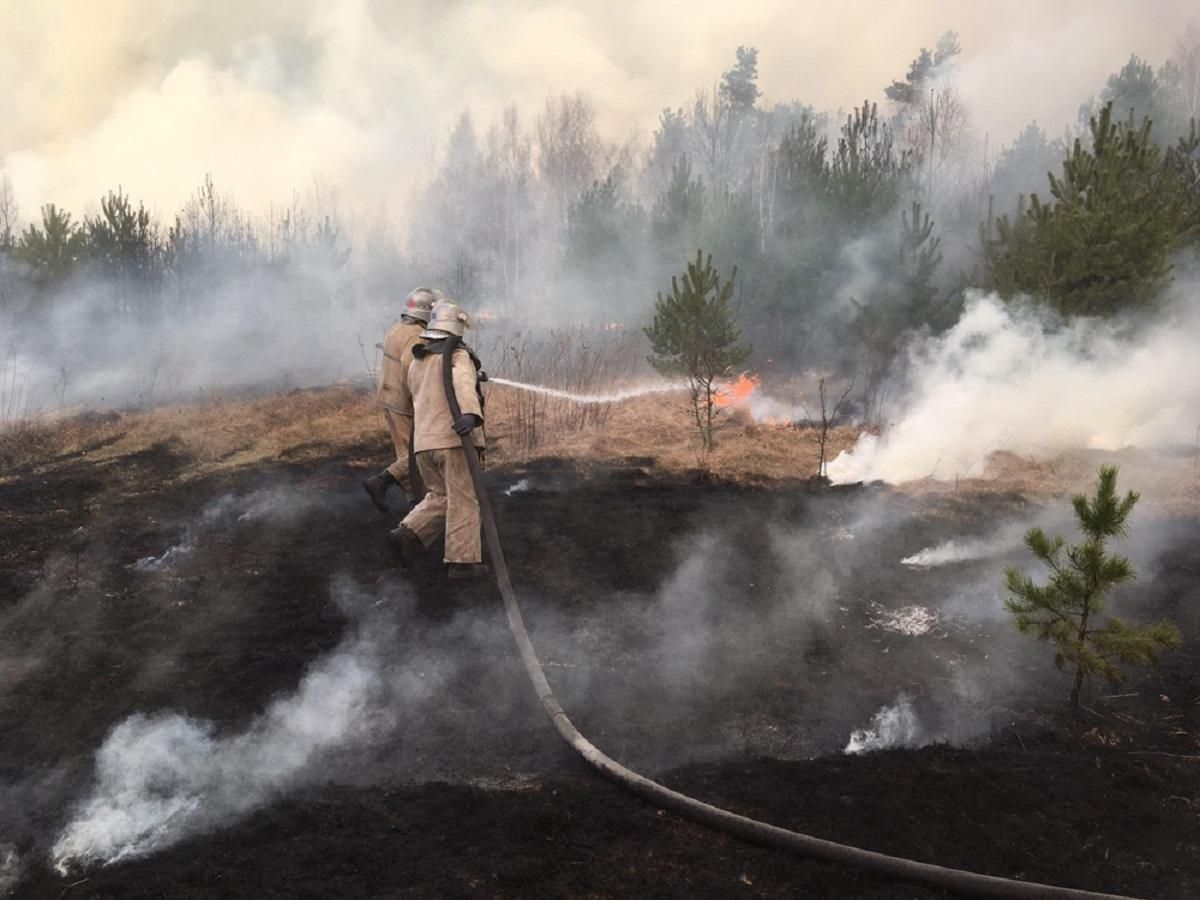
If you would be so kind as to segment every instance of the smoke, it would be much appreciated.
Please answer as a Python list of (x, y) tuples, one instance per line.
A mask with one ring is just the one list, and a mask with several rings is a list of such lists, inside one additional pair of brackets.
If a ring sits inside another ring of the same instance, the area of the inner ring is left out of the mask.
[[(1076, 0), (1050, 5), (1025, 0), (978, 9), (940, 0), (913, 10), (881, 7), (865, 22), (855, 7), (760, 2), (731, 6), (706, 0), (682, 16), (672, 4), (644, 3), (616, 18), (598, 3), (392, 4), (368, 0), (298, 1), (282, 9), (228, 2), (176, 2), (166, 11), (146, 0), (118, 0), (100, 9), (60, 0), (7, 7), (0, 15), (0, 79), (11, 87), (0, 100), (0, 167), (11, 171), (26, 210), (50, 199), (76, 209), (95, 198), (97, 184), (122, 184), (160, 209), (174, 209), (207, 171), (257, 209), (287, 204), (292, 192), (316, 176), (333, 177), (356, 208), (373, 211), (380, 199), (402, 202), (419, 169), (464, 106), (493, 115), (509, 102), (529, 116), (553, 89), (594, 91), (605, 135), (615, 141), (652, 126), (664, 105), (679, 105), (714, 78), (713, 59), (727, 59), (739, 42), (762, 50), (765, 93), (772, 99), (798, 97), (825, 110), (846, 108), (902, 75), (910, 57), (949, 27), (959, 30), (965, 50), (961, 86), (996, 141), (1005, 141), (1033, 117), (1052, 130), (1072, 120), (1077, 106), (1131, 53), (1162, 59), (1194, 10), (1186, 0), (1153, 0), (1150, 6)], [(662, 54), (663, 34), (686, 52)], [(1055, 91), (1044, 90), (1053, 70)]]
[(281, 389), (311, 386), (362, 374), (377, 359), (373, 346), (395, 314), (383, 306), (367, 306), (335, 313), (325, 302), (303, 302), (321, 291), (330, 271), (313, 272), (300, 265), (289, 268), (290, 275), (275, 282), (240, 275), (234, 265), (224, 264), (210, 273), (194, 297), (156, 297), (167, 309), (150, 317), (114, 315), (110, 283), (90, 273), (55, 292), (52, 300), (31, 314), (0, 309), (0, 328), (13, 336), (7, 372), (12, 394), (21, 394), (21, 413), (69, 412), (81, 406), (149, 405), (182, 398), (208, 397), (210, 392), (254, 386)]
[[(1035, 118), (1053, 135), (1074, 121), (1077, 108), (1132, 51), (1148, 59), (1166, 59), (1191, 10), (1185, 0), (1159, 0), (1151, 17), (1120, 3), (1013, 3), (978, 11), (940, 0), (920, 10), (879, 10), (865, 27), (860, 12), (821, 4), (723, 4), (707, 0), (685, 17), (672, 4), (646, 3), (618, 18), (597, 3), (389, 4), (377, 0), (299, 1), (282, 10), (229, 2), (178, 1), (167, 14), (147, 0), (119, 0), (98, 11), (62, 0), (0, 13), (0, 77), (15, 87), (0, 98), (0, 175), (11, 178), (21, 224), (37, 220), (41, 205), (52, 201), (82, 219), (105, 191), (121, 187), (135, 200), (145, 200), (163, 238), (208, 174), (236, 213), (232, 255), (197, 273), (172, 250), (167, 299), (135, 314), (90, 271), (69, 285), (39, 286), (15, 304), (40, 307), (35, 323), (0, 320), (0, 331), (17, 334), (21, 353), (14, 371), (23, 409), (67, 411), (80, 404), (154, 403), (203, 390), (251, 384), (290, 388), (353, 375), (372, 365), (372, 345), (396, 312), (394, 300), (416, 283), (436, 283), (467, 302), (547, 322), (645, 320), (654, 290), (665, 288), (685, 258), (627, 225), (650, 219), (661, 196), (645, 188), (662, 109), (693, 109), (697, 88), (711, 89), (740, 43), (760, 50), (764, 152), (733, 140), (726, 159), (705, 163), (694, 145), (691, 153), (712, 197), (739, 182), (759, 185), (758, 215), (776, 207), (764, 161), (802, 105), (835, 126), (850, 105), (875, 97), (948, 27), (958, 29), (963, 50), (953, 75), (976, 130), (1001, 146)], [(810, 271), (788, 272), (807, 288), (767, 297), (775, 276), (732, 207), (728, 214), (713, 209), (677, 235), (683, 247), (702, 241), (724, 272), (742, 265), (749, 339), (767, 357), (824, 365), (826, 327), (845, 323), (823, 306), (868, 300), (872, 287), (895, 280), (878, 235), (897, 229), (895, 209)], [(615, 171), (614, 208), (600, 210), (597, 234), (586, 231), (593, 215), (568, 215), (583, 193)], [(586, 116), (539, 122), (553, 91), (590, 95)], [(313, 229), (327, 219), (339, 234), (333, 254), (317, 240), (292, 241), (300, 218)], [(795, 421), (801, 409), (763, 397), (750, 404), (756, 418)], [(807, 236), (766, 255), (799, 259), (827, 252)], [(973, 234), (978, 221), (954, 222), (937, 213), (947, 254), (955, 233)], [(803, 322), (778, 323), (761, 313), (778, 308), (803, 309)], [(584, 236), (566, 253), (569, 218)], [(962, 152), (973, 177), (984, 155)], [(687, 53), (662, 54), (662, 34)], [(555, 176), (554, 152), (571, 178)], [(1041, 161), (1023, 167), (1045, 180)], [(0, 283), (0, 307), (14, 305)]]
[(314, 508), (326, 503), (328, 499), (312, 493), (298, 491), (292, 487), (277, 487), (255, 491), (245, 495), (225, 495), (207, 504), (196, 519), (188, 524), (180, 541), (159, 555), (140, 558), (133, 565), (138, 571), (155, 572), (172, 568), (191, 554), (204, 534), (212, 531), (258, 522), (281, 526), (291, 524)]
[(971, 292), (962, 319), (946, 334), (917, 345), (911, 352), (911, 388), (884, 436), (864, 435), (852, 450), (839, 455), (829, 466), (829, 477), (837, 483), (879, 479), (895, 483), (925, 478), (947, 479), (985, 476), (989, 454), (1002, 449), (1043, 459), (1068, 448), (1118, 449), (1129, 446), (1159, 448), (1186, 445), (1194, 440), (1200, 403), (1200, 367), (1193, 341), (1198, 319), (1194, 304), (1180, 306), (1130, 340), (1122, 335), (1122, 326), (1081, 319), (1068, 324), (1050, 323), (1038, 313), (1005, 304), (993, 295)]
[(843, 753), (855, 754), (898, 747), (917, 747), (925, 742), (923, 729), (914, 711), (911, 697), (901, 694), (893, 704), (881, 708), (875, 715), (867, 728), (853, 731)]
[[(782, 759), (977, 738), (991, 727), (993, 710), (1054, 689), (1047, 649), (1016, 634), (1003, 615), (1000, 569), (996, 559), (965, 561), (953, 571), (902, 565), (921, 546), (937, 546), (962, 526), (887, 491), (832, 492), (773, 502), (769, 495), (735, 504), (718, 492), (696, 518), (707, 526), (697, 533), (682, 533), (662, 574), (617, 590), (608, 579), (626, 577), (620, 566), (586, 568), (596, 574), (580, 588), (595, 593), (578, 606), (532, 592), (522, 603), (548, 674), (565, 708), (604, 749), (637, 769), (665, 770), (689, 761), (768, 754)], [(562, 750), (529, 692), (501, 618), (489, 603), (416, 616), (408, 588), (383, 584), (370, 599), (351, 583), (337, 579), (331, 593), (351, 625), (338, 646), (310, 663), (295, 689), (273, 699), (250, 719), (219, 725), (182, 710), (152, 708), (102, 719), (105, 730), (85, 788), (57, 786), (74, 799), (64, 825), (42, 846), (19, 820), (12, 836), (27, 859), (46, 855), (69, 870), (149, 854), (222, 826), (315, 782), (374, 784), (435, 778), (505, 786), (560, 762)], [(64, 615), (83, 634), (111, 635), (112, 628), (86, 618), (92, 594), (103, 595), (106, 584), (75, 581), (57, 606), (44, 605), (1, 623), (28, 642), (43, 629), (61, 633)], [(262, 491), (210, 503), (196, 519), (237, 523), (249, 515), (292, 524), (284, 491)], [(982, 498), (971, 510), (977, 519), (996, 524), (974, 538), (986, 542), (1035, 522), (1049, 525), (1066, 515), (1066, 503), (1044, 511)], [(1135, 522), (1136, 545), (1127, 550), (1139, 569), (1139, 587), (1154, 589), (1154, 561), (1165, 547), (1192, 539), (1191, 530)], [(72, 659), (81, 647), (69, 644), (45, 649), (45, 655)], [(50, 789), (3, 791), (0, 799), (33, 797)], [(74, 566), (88, 577), (102, 578), (101, 565)], [(203, 632), (187, 643), (205, 645)]]
[(503, 492), (505, 496), (512, 496), (513, 494), (520, 493), (530, 490), (531, 486), (531, 482), (529, 478), (524, 477), (519, 479), (504, 490)]
[[(389, 669), (388, 660), (394, 654), (395, 622), (375, 609), (364, 616), (332, 653), (314, 662), (293, 694), (275, 699), (262, 714), (234, 734), (221, 734), (213, 724), (173, 713), (137, 714), (116, 725), (95, 756), (95, 785), (57, 837), (50, 853), (59, 872), (153, 853), (194, 834), (220, 826), (249, 813), (278, 794), (324, 776), (330, 757), (339, 751), (375, 742), (394, 731), (404, 710), (398, 701), (420, 704), (436, 691), (436, 680), (413, 671)], [(345, 607), (354, 589), (340, 582), (334, 592), (346, 595)]]
[(935, 545), (923, 548), (917, 552), (902, 559), (901, 565), (924, 569), (948, 565), (961, 562), (989, 559), (1005, 554), (1022, 544), (1024, 533), (1029, 526), (1022, 522), (1014, 522), (1000, 527), (986, 537), (978, 538), (959, 537), (949, 539)]
[(15, 847), (10, 844), (0, 843), (0, 896), (6, 896), (15, 889), (20, 880), (22, 870), (20, 857)]

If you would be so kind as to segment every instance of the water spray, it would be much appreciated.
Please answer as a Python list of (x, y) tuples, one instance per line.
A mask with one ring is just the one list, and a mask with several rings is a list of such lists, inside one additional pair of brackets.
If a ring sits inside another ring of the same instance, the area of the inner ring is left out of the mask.
[(655, 394), (672, 393), (686, 389), (686, 385), (675, 383), (630, 388), (607, 394), (579, 394), (564, 390), (506, 379), (488, 375), (488, 382), (546, 396), (568, 400), (585, 405), (592, 405), (613, 403)]
[[(739, 815), (679, 793), (630, 770), (600, 751), (576, 728), (555, 697), (524, 624), (503, 553), (476, 449), (468, 434), (461, 437), (481, 513), (482, 527), (509, 625), (528, 676), (542, 706), (560, 736), (593, 768), (633, 793), (659, 807), (755, 844), (791, 851), (813, 858), (864, 869), (884, 876), (931, 885), (965, 895), (1026, 900), (1132, 900), (1127, 897), (1009, 879), (915, 861), (824, 840)], [(452, 419), (457, 420), (462, 412), (454, 391), (452, 373), (453, 356), (461, 339), (452, 335), (447, 340), (443, 361), (443, 385)]]

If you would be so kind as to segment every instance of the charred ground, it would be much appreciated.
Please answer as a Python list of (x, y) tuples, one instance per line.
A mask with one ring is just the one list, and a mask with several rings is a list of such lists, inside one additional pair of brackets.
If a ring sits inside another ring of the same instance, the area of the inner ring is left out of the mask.
[[(0, 676), (0, 826), (23, 860), (18, 896), (516, 896), (935, 896), (930, 892), (747, 846), (653, 810), (587, 771), (558, 741), (533, 700), (511, 650), (497, 599), (486, 585), (452, 594), (433, 572), (399, 573), (382, 539), (388, 523), (373, 511), (356, 484), (379, 441), (197, 475), (188, 449), (169, 441), (97, 463), (98, 447), (15, 467), (0, 487)], [(1187, 516), (1158, 523), (1164, 542), (1137, 594), (1139, 615), (1170, 615), (1184, 631), (1185, 649), (1120, 691), (1096, 690), (1081, 723), (1065, 715), (1063, 677), (1052, 671), (1047, 648), (1016, 640), (1003, 619), (945, 613), (928, 633), (913, 637), (882, 627), (886, 614), (934, 598), (956, 598), (1000, 577), (996, 560), (922, 571), (896, 565), (915, 550), (1034, 512), (1019, 494), (910, 497), (874, 487), (831, 489), (798, 480), (748, 486), (656, 470), (650, 459), (627, 459), (600, 465), (557, 460), (497, 466), (489, 474), (506, 552), (548, 674), (581, 729), (610, 754), (701, 798), (808, 833), (894, 854), (1003, 875), (1155, 897), (1191, 897), (1200, 887), (1197, 829), (1200, 677), (1196, 522)], [(435, 702), (414, 709), (387, 741), (341, 748), (273, 803), (152, 856), (61, 877), (48, 866), (49, 846), (92, 780), (93, 755), (114, 725), (131, 714), (171, 710), (212, 722), (219, 733), (239, 730), (338, 644), (351, 621), (378, 613), (397, 627), (396, 665), (451, 656)], [(911, 696), (930, 746), (841, 755), (849, 734), (902, 692)], [(355, 600), (334, 602), (336, 579)], [(190, 548), (157, 566), (171, 546)]]

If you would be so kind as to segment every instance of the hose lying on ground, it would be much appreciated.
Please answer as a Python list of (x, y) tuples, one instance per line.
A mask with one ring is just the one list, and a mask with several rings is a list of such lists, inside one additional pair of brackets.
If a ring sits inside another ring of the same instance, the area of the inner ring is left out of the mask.
[[(1010, 879), (919, 862), (824, 840), (745, 817), (681, 794), (626, 768), (600, 751), (577, 729), (556, 700), (525, 627), (508, 572), (475, 447), (469, 433), (461, 437), (480, 508), (484, 535), (510, 627), (526, 670), (542, 706), (562, 738), (589, 764), (612, 780), (655, 805), (758, 845), (789, 850), (807, 856), (972, 896), (1045, 900), (1128, 900), (1132, 898)], [(448, 337), (443, 360), (443, 384), (453, 420), (457, 421), (461, 414), (452, 379), (453, 354), (461, 339)]]

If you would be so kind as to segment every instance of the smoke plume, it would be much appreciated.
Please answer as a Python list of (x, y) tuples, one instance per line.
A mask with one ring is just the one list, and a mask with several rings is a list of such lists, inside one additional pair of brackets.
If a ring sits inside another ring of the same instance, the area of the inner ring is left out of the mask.
[(853, 731), (844, 750), (848, 755), (896, 747), (915, 747), (924, 742), (923, 730), (913, 708), (911, 697), (901, 694), (893, 704), (883, 707), (873, 717), (869, 727)]
[[(207, 171), (257, 209), (287, 205), (292, 193), (320, 176), (335, 181), (354, 207), (373, 213), (380, 199), (401, 203), (423, 164), (464, 106), (490, 117), (512, 102), (527, 116), (538, 110), (551, 90), (594, 92), (604, 130), (611, 141), (652, 126), (664, 105), (679, 105), (714, 78), (712, 59), (725, 59), (739, 42), (761, 48), (766, 92), (773, 99), (800, 97), (822, 109), (835, 110), (872, 96), (901, 73), (909, 57), (893, 58), (896, 46), (908, 54), (953, 27), (969, 50), (961, 76), (963, 93), (978, 107), (995, 142), (1008, 140), (1033, 117), (1054, 131), (1130, 52), (1161, 59), (1195, 8), (1185, 0), (1156, 0), (1136, 5), (1076, 0), (1051, 4), (1022, 0), (979, 8), (938, 0), (914, 9), (880, 6), (864, 19), (860, 9), (819, 3), (695, 3), (684, 16), (672, 3), (641, 3), (617, 17), (598, 3), (395, 4), (369, 0), (299, 1), (281, 6), (188, 0), (164, 6), (144, 0), (119, 0), (100, 7), (58, 0), (39, 4), (8, 4), (0, 14), (0, 81), (11, 87), (0, 99), (0, 167), (13, 173), (22, 206), (29, 210), (50, 199), (76, 209), (96, 198), (97, 186), (121, 184), (159, 209), (174, 209)], [(685, 52), (662, 53), (664, 35)], [(1045, 90), (1048, 70), (1055, 71), (1054, 90)]]
[[(172, 845), (186, 837), (225, 824), (264, 804), (274, 795), (321, 776), (323, 766), (337, 751), (373, 742), (395, 729), (401, 712), (397, 702), (402, 697), (416, 703), (428, 697), (436, 685), (413, 672), (387, 670), (395, 624), (378, 612), (363, 617), (333, 653), (314, 662), (294, 693), (274, 700), (261, 715), (235, 734), (220, 734), (214, 725), (176, 713), (137, 714), (116, 725), (96, 755), (94, 787), (53, 843), (52, 858), (59, 871), (145, 855)], [(352, 588), (343, 583), (335, 589), (348, 595)]]
[(1002, 449), (1043, 458), (1069, 448), (1118, 449), (1129, 446), (1156, 448), (1188, 445), (1194, 440), (1200, 403), (1200, 365), (1193, 342), (1198, 319), (1194, 306), (1181, 306), (1132, 340), (1122, 337), (1121, 326), (1080, 319), (1066, 325), (1048, 322), (1040, 314), (1007, 305), (993, 295), (972, 293), (961, 320), (946, 334), (914, 347), (911, 360), (911, 388), (884, 436), (864, 435), (854, 448), (829, 464), (829, 477), (839, 483), (876, 479), (896, 483), (929, 477), (943, 479), (983, 476), (989, 454)]

